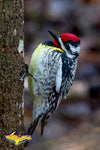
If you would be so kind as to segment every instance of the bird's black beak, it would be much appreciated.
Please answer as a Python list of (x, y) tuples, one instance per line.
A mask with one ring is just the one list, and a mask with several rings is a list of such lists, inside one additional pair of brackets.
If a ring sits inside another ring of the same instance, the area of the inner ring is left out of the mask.
[(58, 44), (59, 45), (60, 45), (59, 38), (57, 35), (50, 31), (48, 31)]

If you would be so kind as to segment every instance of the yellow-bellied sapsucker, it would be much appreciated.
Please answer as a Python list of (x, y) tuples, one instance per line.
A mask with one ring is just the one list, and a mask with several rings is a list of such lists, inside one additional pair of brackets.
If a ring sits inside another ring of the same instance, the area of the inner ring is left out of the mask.
[(44, 127), (50, 114), (54, 112), (57, 108), (60, 102), (63, 97), (66, 98), (68, 92), (71, 86), (74, 79), (75, 74), (77, 65), (77, 58), (80, 52), (80, 40), (77, 36), (73, 34), (65, 33), (60, 36), (55, 35), (55, 34), (50, 31), (49, 32), (52, 36), (54, 39), (54, 41), (47, 41), (43, 43), (42, 43), (37, 47), (32, 55), (31, 62), (30, 60), (29, 74), (32, 74), (30, 75), (28, 80), (29, 84), (29, 90), (32, 96), (34, 101), (33, 110), (33, 122), (29, 128), (28, 134), (32, 134), (34, 131), (38, 123), (41, 122), (41, 135), (42, 135)]

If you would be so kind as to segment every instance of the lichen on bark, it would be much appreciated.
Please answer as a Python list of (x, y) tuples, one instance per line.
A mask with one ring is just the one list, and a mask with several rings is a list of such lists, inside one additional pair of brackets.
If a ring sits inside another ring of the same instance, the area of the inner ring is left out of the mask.
[(24, 133), (24, 126), (23, 107), (22, 97), (23, 93), (23, 83), (19, 79), (22, 73), (23, 71), (24, 73), (23, 65), (22, 65), (24, 61), (23, 54), (23, 48), (22, 51), (18, 52), (19, 42), (20, 40), (24, 41), (24, 31), (23, 27), (24, 15), (23, 0), (13, 0), (15, 1), (9, 0), (1, 0), (0, 3), (0, 150), (14, 150), (23, 149), (22, 145), (20, 146), (15, 146), (13, 143), (6, 141), (3, 136), (15, 130), (17, 130), (19, 135)]

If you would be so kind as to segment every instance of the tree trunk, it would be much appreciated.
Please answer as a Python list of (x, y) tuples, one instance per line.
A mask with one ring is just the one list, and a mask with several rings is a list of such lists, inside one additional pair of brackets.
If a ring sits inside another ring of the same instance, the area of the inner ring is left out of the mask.
[(0, 0), (0, 150), (19, 150), (19, 149), (23, 150), (23, 144), (19, 145), (20, 146), (15, 146), (15, 144), (5, 140), (3, 135), (6, 135), (11, 132), (17, 130), (19, 134), (23, 134), (24, 128), (24, 122), (23, 111), (24, 107), (22, 98), (23, 92), (23, 82), (19, 80), (20, 77), (24, 70), (22, 65), (24, 61), (23, 56), (23, 47), (24, 33), (23, 29), (24, 15), (24, 9), (23, 0)]

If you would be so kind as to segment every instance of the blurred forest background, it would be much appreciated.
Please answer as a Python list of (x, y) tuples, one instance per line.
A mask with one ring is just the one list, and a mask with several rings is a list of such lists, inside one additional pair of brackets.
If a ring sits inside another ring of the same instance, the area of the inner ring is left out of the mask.
[[(41, 138), (40, 133), (40, 126), (37, 127), (33, 136), (33, 140), (28, 146), (25, 150), (68, 150), (100, 150), (100, 0), (25, 0), (25, 62), (29, 65), (31, 55), (39, 43), (44, 42), (42, 41), (52, 40), (52, 38), (47, 31), (50, 30), (59, 35), (66, 32), (75, 34), (81, 38), (81, 52), (79, 58), (78, 66), (76, 75), (75, 80), (72, 86), (69, 94), (66, 101), (62, 101), (58, 109), (50, 118), (44, 130), (44, 134)], [(29, 125), (32, 120), (32, 115), (33, 101), (29, 94), (28, 87), (27, 79), (25, 79), (25, 90), (24, 94), (25, 100), (25, 130), (26, 132)]]

